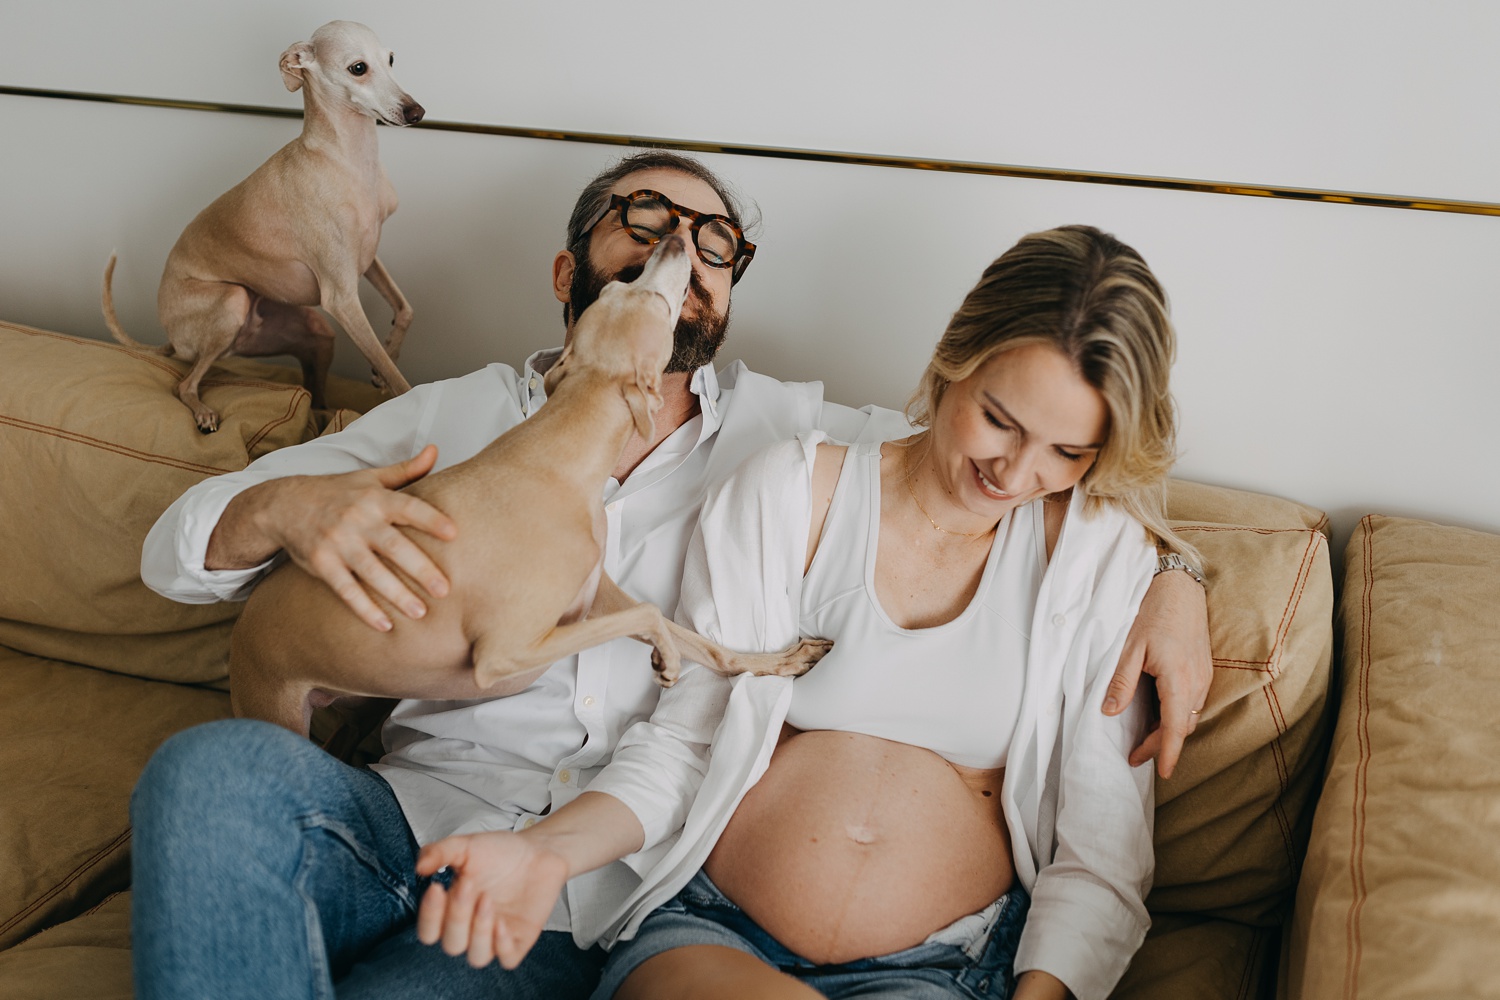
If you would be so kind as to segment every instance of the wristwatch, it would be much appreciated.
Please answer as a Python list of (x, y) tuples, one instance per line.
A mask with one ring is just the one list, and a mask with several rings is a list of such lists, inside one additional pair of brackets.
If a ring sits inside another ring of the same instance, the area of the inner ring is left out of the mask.
[(1179, 554), (1174, 552), (1161, 555), (1158, 558), (1154, 575), (1167, 571), (1180, 570), (1185, 572), (1200, 585), (1206, 586), (1206, 580), (1202, 570), (1190, 563)]

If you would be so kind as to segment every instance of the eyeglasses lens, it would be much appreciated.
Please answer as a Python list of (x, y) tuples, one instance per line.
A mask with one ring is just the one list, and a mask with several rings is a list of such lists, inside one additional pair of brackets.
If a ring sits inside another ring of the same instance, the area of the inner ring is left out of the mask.
[[(658, 199), (650, 197), (642, 197), (631, 201), (622, 213), (624, 225), (638, 238), (654, 243), (674, 228), (676, 221), (671, 210)], [(739, 241), (738, 235), (732, 227), (720, 220), (714, 219), (701, 224), (696, 233), (696, 242), (699, 253), (706, 263), (719, 267), (728, 266), (735, 257)]]

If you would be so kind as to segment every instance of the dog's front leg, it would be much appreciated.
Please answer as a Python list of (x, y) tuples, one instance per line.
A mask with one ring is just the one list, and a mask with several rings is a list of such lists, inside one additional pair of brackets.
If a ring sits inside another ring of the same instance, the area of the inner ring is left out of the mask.
[(321, 272), (318, 276), (323, 293), (321, 305), (344, 329), (370, 364), (382, 387), (394, 395), (402, 394), (410, 390), (410, 385), (387, 354), (373, 330), (358, 298), (356, 285), (358, 278), (351, 275), (352, 280), (345, 282)]
[(363, 275), (387, 302), (393, 310), (394, 314), (391, 331), (384, 344), (386, 353), (392, 362), (397, 361), (406, 334), (412, 321), (414, 313), (409, 303), (377, 257)]

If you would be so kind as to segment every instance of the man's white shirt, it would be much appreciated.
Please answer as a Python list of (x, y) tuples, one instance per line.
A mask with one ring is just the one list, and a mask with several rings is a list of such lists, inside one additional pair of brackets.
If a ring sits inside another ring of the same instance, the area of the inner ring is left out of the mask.
[[(588, 790), (609, 792), (630, 807), (645, 828), (645, 847), (634, 856), (572, 880), (546, 928), (570, 930), (569, 907), (592, 914), (616, 909), (669, 847), (706, 768), (707, 742), (724, 708), (721, 685), (694, 683), (692, 669), (664, 697), (654, 680), (647, 645), (622, 638), (559, 661), (525, 691), (511, 697), (461, 702), (403, 701), (382, 732), (387, 754), (374, 768), (389, 782), (420, 845), (457, 833), (525, 829)], [(625, 591), (670, 613), (677, 608), (685, 555), (706, 491), (763, 446), (816, 427), (843, 441), (890, 439), (909, 430), (900, 413), (873, 407), (857, 410), (823, 401), (821, 383), (781, 383), (734, 363), (718, 375), (707, 365), (695, 372), (691, 384), (701, 411), (659, 444), (622, 483), (610, 479), (603, 488), (608, 528), (605, 570)], [(229, 500), (250, 486), (287, 475), (336, 473), (387, 465), (411, 458), (430, 442), (439, 446), (438, 469), (466, 460), (545, 403), (541, 376), (561, 352), (556, 349), (532, 355), (521, 372), (498, 363), (464, 377), (420, 386), (376, 408), (343, 431), (262, 457), (245, 470), (205, 481), (189, 490), (159, 518), (143, 545), (142, 577), (165, 597), (189, 603), (244, 599), (276, 560), (247, 570), (211, 571), (203, 566), (209, 539)], [(522, 574), (547, 559), (547, 538), (535, 537), (506, 570)]]

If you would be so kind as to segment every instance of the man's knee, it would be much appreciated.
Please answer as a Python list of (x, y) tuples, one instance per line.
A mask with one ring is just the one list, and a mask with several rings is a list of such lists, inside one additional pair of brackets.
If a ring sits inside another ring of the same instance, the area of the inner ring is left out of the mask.
[(186, 812), (217, 811), (225, 802), (254, 803), (271, 795), (284, 796), (288, 774), (300, 770), (298, 759), (322, 753), (304, 739), (280, 727), (254, 720), (227, 719), (196, 726), (173, 735), (150, 757), (131, 798), (131, 822), (139, 828), (168, 814), (180, 817)]

